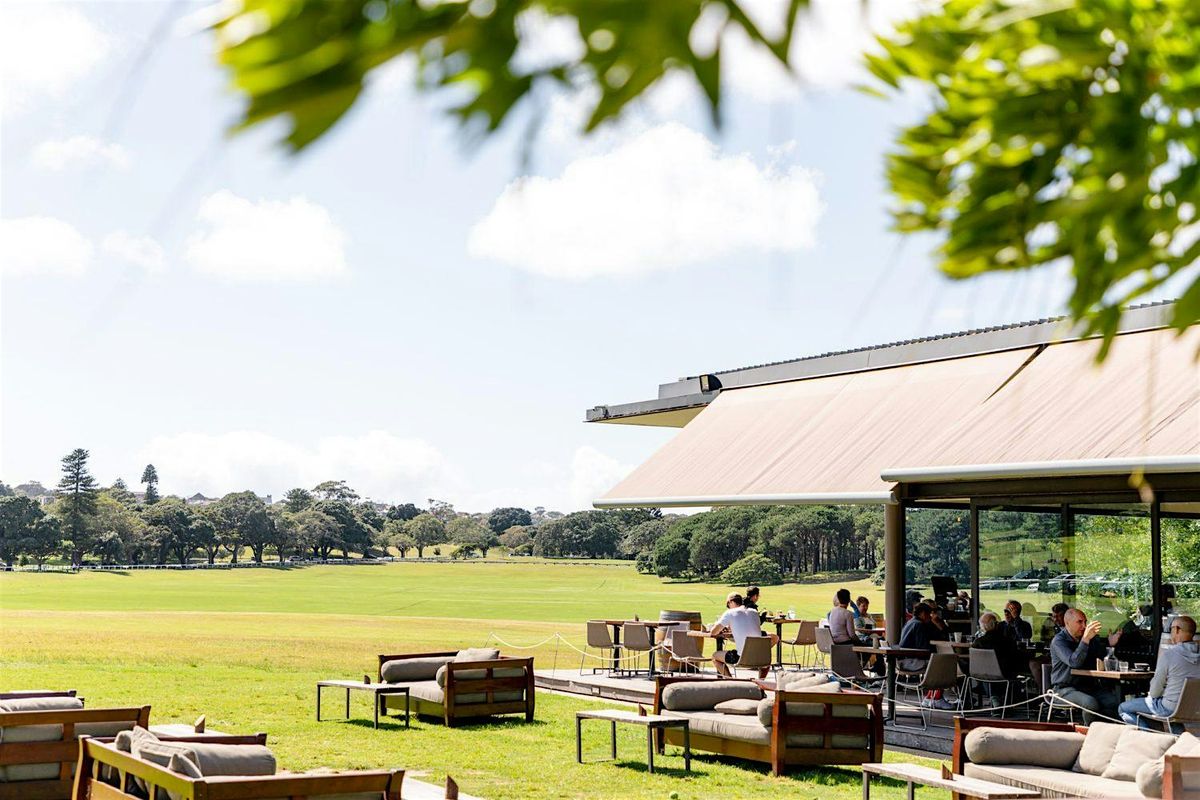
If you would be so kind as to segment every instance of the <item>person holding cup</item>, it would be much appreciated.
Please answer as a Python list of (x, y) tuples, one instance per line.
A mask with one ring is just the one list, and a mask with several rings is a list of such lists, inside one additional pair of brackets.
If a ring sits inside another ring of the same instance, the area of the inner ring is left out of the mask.
[(1116, 646), (1121, 636), (1119, 630), (1107, 637), (1098, 636), (1102, 625), (1098, 620), (1089, 622), (1085, 613), (1077, 608), (1070, 608), (1064, 616), (1064, 630), (1057, 634), (1050, 644), (1051, 664), (1051, 684), (1057, 694), (1064, 700), (1083, 709), (1084, 723), (1089, 724), (1099, 713), (1111, 719), (1116, 718), (1120, 697), (1114, 688), (1102, 685), (1095, 678), (1073, 675), (1072, 669), (1094, 669), (1097, 660), (1106, 656), (1108, 646)]

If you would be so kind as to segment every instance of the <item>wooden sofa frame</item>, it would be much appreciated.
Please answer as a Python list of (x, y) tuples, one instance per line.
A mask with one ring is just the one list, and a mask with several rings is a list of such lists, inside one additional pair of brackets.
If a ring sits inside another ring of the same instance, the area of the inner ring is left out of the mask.
[[(454, 727), (460, 720), (485, 717), (502, 714), (524, 713), (527, 722), (534, 720), (535, 704), (535, 691), (533, 658), (501, 657), (491, 660), (447, 662), (443, 701), (441, 706), (416, 697), (410, 697), (410, 710), (419, 715), (441, 717), (446, 727)], [(457, 651), (379, 655), (379, 680), (383, 683), (382, 670), (386, 662), (396, 660), (457, 656)], [(460, 706), (455, 703), (455, 696), (463, 694), (486, 694), (487, 702)], [(500, 702), (495, 701), (495, 692), (523, 691), (524, 700)], [(524, 676), (495, 677), (493, 670), (523, 668)], [(463, 678), (456, 673), (469, 670), (486, 670), (483, 678)]]
[[(63, 697), (76, 698), (76, 690), (46, 690), (44, 691), (24, 691), (0, 692), (0, 702), (7, 700), (32, 698)], [(80, 702), (84, 702), (84, 698), (78, 698)]]
[(8, 712), (0, 712), (0, 728), (41, 725), (62, 725), (62, 733), (60, 739), (49, 741), (0, 743), (0, 765), (8, 766), (57, 763), (60, 767), (58, 777), (53, 779), (26, 781), (0, 782), (0, 800), (66, 800), (71, 796), (72, 772), (78, 757), (79, 747), (75, 732), (76, 725), (124, 722), (148, 728), (150, 706), (124, 708), (74, 709)]
[[(884, 722), (881, 694), (857, 691), (844, 691), (837, 693), (815, 693), (795, 691), (776, 692), (770, 746), (693, 732), (689, 733), (691, 748), (770, 764), (773, 775), (783, 775), (788, 766), (805, 766), (839, 764), (859, 764), (882, 761), (884, 748)], [(656, 680), (653, 710), (656, 715), (662, 711), (662, 691), (671, 684), (709, 679), (682, 676), (660, 676)], [(824, 718), (786, 714), (786, 703), (809, 703), (824, 705)], [(822, 747), (787, 747), (787, 735), (792, 734), (822, 734), (824, 738)], [(831, 736), (840, 734), (867, 736), (868, 748), (833, 748)], [(870, 718), (846, 718), (833, 716), (833, 708), (840, 705), (870, 706)], [(672, 728), (657, 731), (657, 745), (660, 753), (666, 743), (681, 745), (683, 740), (682, 731)]]
[[(138, 796), (125, 790), (134, 777), (141, 778), (148, 786), (160, 788), (184, 800), (242, 800), (284, 797), (296, 800), (360, 792), (378, 792), (388, 800), (400, 800), (404, 770), (358, 771), (327, 775), (226, 776), (192, 779), (117, 749), (113, 738), (82, 737), (79, 741), (78, 763), (71, 800), (137, 800)], [(265, 744), (266, 733), (250, 736), (158, 737), (165, 742), (202, 742), (212, 744)], [(108, 766), (116, 776), (116, 787), (100, 779), (101, 766)]]
[[(970, 763), (965, 751), (965, 738), (970, 731), (977, 728), (1001, 728), (1040, 731), (1055, 731), (1087, 733), (1088, 727), (1071, 723), (1031, 722), (1027, 721), (956, 717), (953, 745), (953, 769), (956, 774), (964, 774), (965, 764)], [(1168, 756), (1164, 760), (1163, 787), (1162, 800), (1190, 800), (1184, 792), (1183, 774), (1200, 774), (1200, 757)], [(955, 800), (962, 796), (955, 794)]]

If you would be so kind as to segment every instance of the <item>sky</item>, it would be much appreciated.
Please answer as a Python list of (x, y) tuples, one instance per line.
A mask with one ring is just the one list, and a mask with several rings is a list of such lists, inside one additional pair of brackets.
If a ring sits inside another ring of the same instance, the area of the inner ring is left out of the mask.
[[(914, 11), (912, 0), (874, 0), (866, 20), (845, 0), (819, 0), (795, 47), (799, 81), (741, 40), (724, 41), (725, 125), (714, 131), (691, 85), (673, 78), (593, 137), (577, 134), (586, 97), (543, 97), (545, 121), (530, 142), (526, 115), (483, 144), (468, 139), (442, 111), (447, 99), (416, 92), (407, 63), (381, 66), (354, 110), (323, 140), (296, 158), (283, 151), (277, 124), (230, 136), (241, 103), (213, 58), (213, 43), (186, 2), (0, 3), (0, 481), (55, 483), (61, 457), (77, 446), (90, 450), (92, 471), (104, 485), (120, 477), (134, 488), (146, 463), (155, 463), (164, 493), (219, 495), (248, 488), (264, 494), (341, 478), (375, 501), (425, 504), (434, 497), (471, 512), (509, 505), (581, 510), (671, 437), (673, 429), (584, 424), (587, 407), (654, 398), (658, 384), (688, 375), (1055, 314), (1068, 289), (1061, 273), (950, 282), (935, 269), (936, 239), (890, 233), (883, 159), (900, 126), (917, 119), (924, 101), (912, 93), (884, 101), (853, 88), (866, 78), (857, 56), (875, 31)], [(531, 20), (530, 59), (573, 46), (570, 34), (553, 21)], [(772, 0), (751, 4), (769, 21)]]

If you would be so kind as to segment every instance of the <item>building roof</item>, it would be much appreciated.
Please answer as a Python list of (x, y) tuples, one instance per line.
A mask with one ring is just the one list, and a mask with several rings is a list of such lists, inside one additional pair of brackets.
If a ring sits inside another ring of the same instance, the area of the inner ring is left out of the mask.
[[(668, 427), (684, 427), (723, 390), (917, 364), (1078, 340), (1082, 336), (1070, 327), (1067, 317), (1053, 317), (838, 351), (686, 377), (659, 385), (657, 397), (647, 400), (596, 406), (586, 411), (586, 421)], [(1169, 301), (1130, 307), (1123, 316), (1119, 332), (1126, 333), (1167, 327), (1174, 304)]]

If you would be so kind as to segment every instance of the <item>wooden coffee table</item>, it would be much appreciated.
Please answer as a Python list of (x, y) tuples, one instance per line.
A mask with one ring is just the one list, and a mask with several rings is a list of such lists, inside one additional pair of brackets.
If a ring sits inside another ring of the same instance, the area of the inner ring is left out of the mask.
[(915, 800), (915, 786), (919, 785), (949, 790), (961, 797), (974, 798), (981, 800), (1015, 800), (1041, 797), (1039, 792), (955, 774), (950, 778), (944, 778), (940, 770), (908, 763), (867, 763), (862, 765), (863, 781), (863, 799), (869, 800), (871, 776), (876, 775), (898, 779), (907, 782), (907, 800)]
[(408, 686), (383, 683), (365, 683), (360, 681), (346, 680), (323, 680), (317, 682), (317, 694), (316, 711), (317, 721), (321, 721), (321, 688), (326, 687), (344, 688), (346, 692), (345, 705), (345, 719), (350, 719), (350, 695), (352, 691), (371, 692), (374, 711), (374, 727), (378, 729), (380, 708), (386, 696), (403, 694), (405, 701), (405, 711), (404, 722), (406, 728), (410, 727), (410, 698)]
[(634, 712), (614, 709), (603, 709), (591, 711), (579, 711), (576, 715), (576, 748), (577, 762), (582, 764), (582, 722), (586, 719), (607, 720), (611, 726), (611, 750), (612, 760), (617, 759), (616, 742), (616, 725), (620, 723), (645, 726), (647, 734), (648, 773), (654, 773), (654, 731), (672, 727), (682, 728), (684, 738), (683, 746), (685, 763), (685, 769), (690, 772), (691, 755), (690, 746), (690, 729), (688, 720), (680, 718), (655, 715), (640, 715)]

